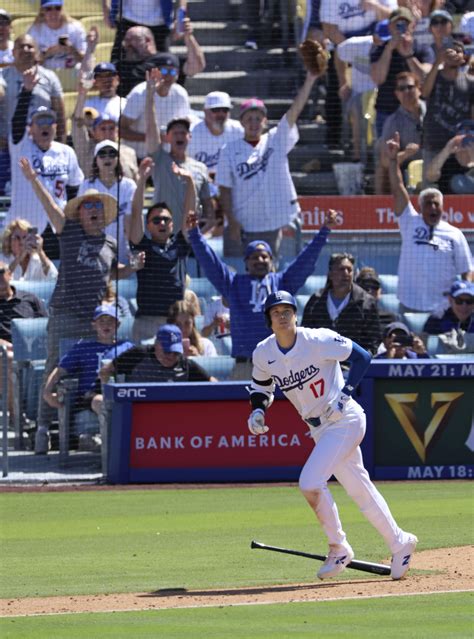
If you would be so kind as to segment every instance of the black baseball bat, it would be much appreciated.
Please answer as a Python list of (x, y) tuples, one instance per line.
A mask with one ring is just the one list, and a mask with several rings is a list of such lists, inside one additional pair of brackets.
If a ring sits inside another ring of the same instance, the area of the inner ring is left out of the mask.
[[(293, 550), (269, 545), (253, 540), (250, 547), (253, 549), (260, 549), (298, 556), (304, 557), (321, 561), (325, 561), (327, 557), (323, 555), (308, 553), (301, 551)], [(380, 575), (390, 575), (391, 571), (390, 566), (369, 562), (357, 560), (353, 560), (346, 566), (348, 568)]]

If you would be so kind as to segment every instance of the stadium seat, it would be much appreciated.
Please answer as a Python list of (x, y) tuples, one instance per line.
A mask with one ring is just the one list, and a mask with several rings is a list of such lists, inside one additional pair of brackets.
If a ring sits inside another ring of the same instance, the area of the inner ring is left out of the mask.
[(210, 299), (213, 296), (218, 296), (219, 293), (212, 283), (205, 277), (200, 277), (198, 278), (192, 278), (188, 284), (188, 288), (196, 293), (197, 296), (206, 300)]
[(412, 332), (416, 333), (418, 335), (422, 335), (424, 326), (430, 314), (431, 313), (425, 312), (407, 312), (403, 314), (403, 316), (405, 322)]
[(188, 358), (192, 359), (202, 367), (210, 376), (215, 376), (219, 381), (230, 380), (232, 372), (235, 366), (235, 358), (226, 355), (216, 356), (217, 357), (195, 356)]
[(65, 7), (67, 14), (77, 19), (81, 18), (81, 17), (97, 15), (103, 22), (103, 17), (101, 0), (67, 0)]
[(87, 33), (91, 27), (95, 26), (99, 33), (99, 43), (113, 43), (115, 38), (115, 30), (110, 28), (105, 24), (102, 16), (89, 16), (85, 17), (82, 17), (80, 21), (84, 27)]
[(399, 313), (399, 302), (398, 297), (394, 294), (387, 293), (380, 296), (378, 303), (380, 308), (386, 311), (391, 312), (397, 314)]
[(440, 352), (441, 348), (441, 343), (439, 339), (438, 335), (428, 335), (426, 339), (426, 348), (429, 355), (433, 356)]
[(302, 287), (298, 291), (298, 295), (311, 295), (315, 293), (319, 293), (320, 290), (324, 288), (327, 280), (327, 275), (310, 275), (307, 279)]
[(76, 69), (56, 69), (54, 70), (60, 81), (64, 92), (75, 92), (77, 89), (78, 78), (78, 74)]
[(22, 428), (20, 416), (24, 411), (29, 419), (36, 420), (39, 393), (44, 369), (44, 365), (47, 355), (47, 326), (48, 318), (34, 318), (30, 319), (13, 319), (11, 323), (12, 341), (14, 353), (13, 372), (13, 392), (15, 404), (15, 441), (18, 445), (22, 440)]
[(19, 280), (12, 280), (11, 284), (17, 290), (34, 294), (48, 306), (56, 284), (56, 281), (46, 281), (42, 282)]
[(137, 280), (136, 275), (128, 278), (119, 280), (117, 285), (118, 295), (125, 298), (128, 302), (131, 299), (136, 298), (137, 292)]
[(396, 294), (398, 285), (398, 275), (388, 274), (379, 274), (379, 278), (382, 286), (383, 293), (388, 294)]
[(105, 42), (103, 43), (99, 43), (96, 48), (95, 53), (96, 63), (106, 62), (110, 62), (111, 55), (113, 43), (111, 42)]
[[(13, 40), (20, 36), (25, 34), (32, 25), (35, 18), (35, 15), (27, 15), (29, 16), (16, 18), (12, 22), (11, 26), (12, 30), (12, 36), (11, 36)], [(2, 9), (4, 6), (2, 2)]]

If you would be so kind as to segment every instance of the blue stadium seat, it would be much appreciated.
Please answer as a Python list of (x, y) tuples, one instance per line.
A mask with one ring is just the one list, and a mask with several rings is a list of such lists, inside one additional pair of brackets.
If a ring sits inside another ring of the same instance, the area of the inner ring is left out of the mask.
[(418, 335), (422, 335), (424, 326), (430, 314), (431, 313), (425, 312), (407, 312), (403, 314), (403, 316), (405, 322), (412, 332), (416, 333)]
[(320, 290), (324, 288), (327, 280), (327, 275), (310, 275), (307, 279), (302, 287), (298, 291), (298, 295), (311, 295), (315, 293), (319, 293)]
[(52, 281), (36, 282), (38, 281), (12, 280), (11, 285), (18, 291), (31, 293), (35, 295), (47, 305), (49, 304), (56, 282)]
[(389, 293), (385, 293), (381, 295), (378, 301), (379, 307), (384, 310), (390, 312), (397, 314), (399, 313), (399, 302), (398, 297), (394, 294)]
[(219, 292), (215, 288), (213, 284), (205, 277), (201, 277), (197, 278), (192, 278), (189, 283), (188, 288), (196, 293), (199, 298), (209, 299), (213, 296), (219, 295)]
[(385, 294), (397, 294), (398, 279), (398, 275), (388, 274), (379, 274), (379, 278), (382, 286), (382, 292)]
[(426, 346), (428, 354), (432, 356), (440, 352), (441, 348), (441, 344), (438, 335), (428, 335), (426, 341)]
[(15, 442), (22, 442), (20, 415), (24, 411), (29, 419), (35, 420), (37, 416), (38, 399), (44, 370), (44, 365), (47, 355), (47, 318), (31, 318), (26, 319), (13, 319), (11, 323), (12, 341), (14, 352), (13, 375), (13, 391), (17, 407), (15, 418)]
[(125, 298), (128, 302), (132, 299), (136, 298), (137, 292), (137, 279), (135, 275), (131, 277), (126, 279), (119, 280), (116, 284), (118, 295)]
[(200, 365), (210, 376), (216, 377), (219, 381), (228, 380), (230, 379), (232, 372), (235, 366), (235, 360), (233, 357), (225, 355), (215, 356), (217, 357), (195, 356), (190, 358)]

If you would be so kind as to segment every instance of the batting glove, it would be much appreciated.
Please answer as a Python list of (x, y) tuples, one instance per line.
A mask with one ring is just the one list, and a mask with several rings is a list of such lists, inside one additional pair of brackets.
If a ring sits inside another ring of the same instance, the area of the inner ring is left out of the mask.
[(258, 408), (253, 410), (249, 417), (248, 422), (248, 427), (250, 431), (253, 435), (261, 435), (269, 431), (268, 425), (265, 425), (265, 415), (263, 409)]
[(343, 417), (347, 403), (351, 399), (350, 390), (344, 387), (341, 392), (338, 398), (330, 402), (326, 409), (321, 416), (321, 421), (326, 422), (333, 423), (339, 421)]

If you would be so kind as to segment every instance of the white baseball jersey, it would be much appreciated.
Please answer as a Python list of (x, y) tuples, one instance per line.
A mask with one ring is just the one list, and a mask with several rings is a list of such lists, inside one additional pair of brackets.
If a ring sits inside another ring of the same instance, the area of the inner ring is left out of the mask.
[[(85, 54), (86, 48), (86, 33), (82, 24), (76, 20), (66, 22), (59, 29), (52, 29), (44, 23), (32, 26), (27, 33), (32, 36), (38, 45), (41, 52), (45, 51), (50, 47), (58, 45), (58, 41), (59, 37), (67, 37), (76, 50), (78, 50), (81, 54)], [(63, 68), (73, 68), (77, 65), (74, 55), (62, 54), (57, 54), (45, 60), (43, 64), (46, 68), (52, 69)]]
[[(189, 117), (190, 113), (190, 106), (188, 93), (183, 87), (177, 84), (173, 84), (167, 96), (161, 98), (156, 92), (154, 94), (156, 115), (160, 126), (166, 126), (169, 121), (176, 117)], [(123, 112), (123, 115), (135, 121), (132, 127), (134, 131), (141, 133), (145, 133), (145, 114), (146, 92), (146, 81), (135, 86), (127, 97), (127, 103)], [(128, 141), (127, 144), (134, 148), (138, 158), (144, 158), (146, 155), (146, 144), (143, 142)]]
[(127, 216), (131, 216), (131, 210), (133, 197), (136, 189), (136, 183), (130, 178), (123, 177), (120, 182), (115, 182), (110, 188), (103, 184), (100, 179), (92, 180), (85, 180), (79, 188), (78, 195), (82, 195), (89, 189), (95, 189), (102, 193), (110, 195), (116, 199), (119, 203), (119, 207), (118, 218), (104, 229), (105, 234), (112, 236), (117, 241), (118, 247), (118, 261), (124, 263), (128, 262), (129, 250), (128, 240), (125, 234), (125, 220)]
[[(358, 0), (321, 0), (320, 13), (320, 18), (321, 22), (337, 25), (340, 31), (344, 34), (352, 33), (362, 31), (377, 21), (377, 17), (374, 10), (363, 10), (362, 3)], [(378, 0), (380, 5), (387, 7), (393, 10), (398, 6), (397, 0)], [(362, 33), (357, 34), (362, 36)]]
[[(295, 407), (303, 419), (310, 417), (319, 417), (327, 407), (329, 402), (337, 398), (345, 384), (339, 362), (347, 359), (352, 351), (352, 341), (329, 329), (313, 329), (298, 327), (296, 343), (287, 353), (282, 353), (274, 334), (258, 344), (253, 354), (252, 391), (273, 392), (274, 385), (278, 386), (287, 398)], [(258, 387), (258, 381), (264, 382), (273, 379), (273, 387), (266, 386)]]
[(354, 95), (375, 89), (377, 85), (373, 81), (370, 75), (370, 52), (373, 45), (373, 39), (370, 34), (365, 36), (357, 36), (349, 38), (339, 44), (337, 48), (338, 57), (343, 61), (351, 64), (352, 71), (351, 78), (351, 88)]
[(218, 163), (222, 147), (232, 141), (242, 139), (244, 134), (243, 126), (236, 120), (228, 119), (225, 124), (224, 130), (222, 134), (218, 136), (212, 134), (209, 130), (204, 120), (199, 121), (191, 130), (192, 137), (188, 147), (187, 153), (195, 159), (206, 164), (209, 170), (215, 171)]
[(434, 228), (430, 239), (430, 228), (410, 203), (398, 218), (402, 242), (398, 271), (399, 278), (398, 287), (398, 298), (405, 306), (420, 311), (429, 312), (445, 302), (446, 298), (443, 294), (448, 291), (457, 275), (473, 270), (472, 255), (467, 242), (461, 230), (442, 220)]
[(287, 119), (284, 115), (278, 125), (262, 136), (258, 144), (254, 147), (243, 139), (229, 143), (222, 150), (217, 169), (216, 182), (221, 186), (232, 189), (232, 206), (234, 215), (245, 231), (252, 232), (276, 230), (290, 224), (300, 210), (294, 185), (291, 177), (287, 156), (300, 138), (296, 125), (290, 127)]
[(16, 218), (26, 219), (32, 226), (36, 226), (41, 234), (49, 221), (47, 215), (35, 194), (30, 182), (25, 178), (18, 164), (20, 158), (26, 157), (37, 174), (42, 184), (49, 192), (59, 207), (64, 208), (67, 202), (66, 185), (78, 187), (85, 178), (79, 166), (75, 152), (70, 146), (54, 141), (46, 152), (39, 148), (27, 132), (18, 144), (14, 144), (10, 136), (9, 145), (11, 159), (12, 175), (11, 203), (5, 224)]

